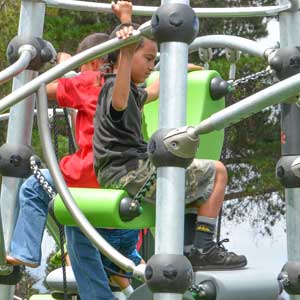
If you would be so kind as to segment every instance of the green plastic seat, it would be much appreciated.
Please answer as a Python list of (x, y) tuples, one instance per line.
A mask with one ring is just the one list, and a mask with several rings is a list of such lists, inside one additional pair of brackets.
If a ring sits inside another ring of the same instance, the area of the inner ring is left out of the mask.
[[(70, 192), (74, 198), (76, 203), (83, 213), (88, 219), (92, 225), (96, 227), (111, 228), (136, 229), (150, 228), (155, 226), (155, 205), (146, 202), (142, 204), (143, 210), (142, 214), (131, 221), (125, 222), (121, 220), (119, 213), (119, 206), (122, 199), (129, 196), (125, 190), (101, 189), (74, 188), (70, 188)], [(72, 226), (76, 226), (76, 224), (72, 217), (64, 205), (62, 200), (59, 195), (57, 195), (52, 208), (56, 218), (61, 224)]]
[[(196, 71), (188, 73), (187, 98), (187, 125), (196, 125), (214, 113), (224, 108), (225, 104), (224, 98), (216, 101), (211, 98), (209, 88), (211, 80), (215, 77), (220, 77), (219, 73), (210, 69), (209, 71)], [(218, 130), (200, 137), (200, 146), (195, 157), (197, 158), (219, 160), (224, 140), (224, 130)], [(146, 140), (157, 130), (159, 121), (159, 101), (155, 101), (144, 106), (144, 115), (143, 134)], [(158, 72), (153, 72), (148, 81), (148, 85), (154, 81), (158, 76)]]
[[(126, 229), (153, 228), (155, 225), (155, 209), (154, 205), (147, 203), (142, 203), (143, 213), (138, 217), (131, 221), (127, 222), (122, 221), (119, 214), (119, 205), (121, 200), (129, 195), (123, 190), (91, 189), (71, 188), (70, 190), (77, 204), (94, 227), (122, 228)], [(214, 77), (220, 77), (219, 73), (215, 71), (196, 71), (188, 73), (187, 117), (187, 125), (196, 125), (212, 114), (220, 110), (225, 107), (224, 98), (216, 101), (211, 98), (209, 90), (210, 82)], [(220, 130), (204, 135), (200, 137), (200, 147), (196, 155), (196, 158), (214, 159), (215, 160), (219, 159), (224, 139), (224, 131)], [(155, 101), (145, 106), (144, 111), (143, 133), (146, 140), (158, 129), (158, 117), (159, 101)], [(53, 210), (58, 221), (62, 224), (74, 226), (76, 224), (58, 195), (55, 200)], [(148, 80), (148, 85), (158, 77), (158, 72), (154, 72)]]

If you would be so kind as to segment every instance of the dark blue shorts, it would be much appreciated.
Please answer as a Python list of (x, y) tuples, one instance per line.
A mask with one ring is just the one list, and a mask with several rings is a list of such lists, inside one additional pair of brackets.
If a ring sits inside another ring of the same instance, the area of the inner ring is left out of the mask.
[[(109, 243), (117, 250), (122, 254), (131, 260), (137, 265), (140, 264), (142, 258), (139, 254), (136, 248), (138, 240), (139, 234), (139, 230), (112, 229), (98, 229), (98, 231), (107, 242)], [(102, 261), (104, 266), (114, 270), (115, 271), (119, 272), (120, 268), (103, 255), (102, 255)]]

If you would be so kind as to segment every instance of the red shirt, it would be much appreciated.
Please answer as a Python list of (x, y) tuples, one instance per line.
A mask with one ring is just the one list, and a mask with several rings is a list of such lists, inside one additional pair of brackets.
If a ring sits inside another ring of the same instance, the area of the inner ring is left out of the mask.
[(100, 91), (105, 79), (100, 72), (86, 71), (79, 75), (71, 78), (61, 78), (58, 82), (57, 94), (56, 95), (59, 106), (77, 109), (76, 124), (76, 142), (79, 149), (74, 154), (64, 157), (60, 162), (60, 168), (67, 184), (70, 187), (78, 187), (99, 188), (99, 184), (97, 181), (93, 166), (93, 141), (94, 127), (93, 120)]

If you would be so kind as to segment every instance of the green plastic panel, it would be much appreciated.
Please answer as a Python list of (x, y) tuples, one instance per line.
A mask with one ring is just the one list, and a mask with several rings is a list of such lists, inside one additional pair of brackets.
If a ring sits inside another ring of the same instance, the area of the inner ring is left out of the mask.
[[(73, 188), (69, 188), (70, 191), (76, 203), (83, 213), (94, 227), (111, 228), (136, 229), (155, 227), (155, 205), (146, 202), (142, 204), (143, 212), (140, 216), (129, 222), (124, 222), (120, 219), (119, 212), (119, 202), (125, 197), (129, 197), (125, 190), (101, 189)], [(54, 213), (58, 221), (62, 224), (72, 226), (76, 226), (76, 224), (72, 217), (64, 205), (59, 195), (57, 195), (54, 204)]]
[[(196, 71), (188, 73), (187, 115), (187, 125), (191, 125), (194, 126), (198, 124), (203, 120), (209, 117), (209, 116), (225, 107), (225, 102), (223, 98), (216, 101), (211, 98), (209, 88), (211, 79), (215, 77), (220, 77), (219, 73), (215, 71)], [(213, 159), (219, 160), (224, 140), (224, 130), (220, 130), (204, 135), (200, 137), (200, 145), (195, 158)], [(159, 101), (155, 101), (144, 106), (144, 116), (143, 133), (146, 140), (158, 129)], [(147, 85), (151, 84), (158, 76), (158, 72), (154, 72), (149, 79)]]

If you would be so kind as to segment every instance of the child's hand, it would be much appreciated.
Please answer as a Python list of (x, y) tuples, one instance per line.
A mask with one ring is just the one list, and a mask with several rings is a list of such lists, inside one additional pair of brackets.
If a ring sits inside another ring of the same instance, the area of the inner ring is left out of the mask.
[(204, 67), (200, 66), (190, 63), (188, 63), (188, 72), (199, 70), (204, 70)]
[(112, 3), (112, 10), (116, 16), (117, 16), (121, 23), (131, 23), (132, 21), (131, 16), (132, 18), (132, 3), (128, 1), (117, 1), (117, 3), (113, 2)]
[[(129, 38), (131, 36), (132, 36), (133, 31), (133, 27), (131, 26), (125, 26), (116, 32), (116, 36), (120, 39), (124, 39), (122, 40)], [(137, 44), (138, 43), (135, 43), (124, 47), (120, 49), (122, 53), (128, 52), (133, 53), (135, 51)]]

